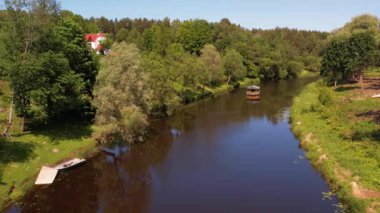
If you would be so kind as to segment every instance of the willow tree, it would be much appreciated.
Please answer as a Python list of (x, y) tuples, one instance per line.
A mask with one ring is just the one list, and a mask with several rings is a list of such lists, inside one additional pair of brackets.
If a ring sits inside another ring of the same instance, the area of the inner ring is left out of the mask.
[(103, 142), (120, 139), (129, 142), (133, 142), (137, 140), (142, 140), (142, 137), (145, 133), (148, 122), (146, 113), (149, 109), (148, 101), (152, 98), (152, 93), (149, 87), (149, 77), (144, 71), (141, 65), (141, 58), (139, 50), (134, 44), (129, 45), (123, 42), (112, 47), (112, 52), (106, 56), (101, 61), (101, 68), (97, 77), (94, 92), (94, 98), (93, 103), (97, 110), (95, 118), (95, 122), (97, 127), (94, 136), (99, 142)]
[(200, 58), (206, 66), (207, 79), (207, 83), (210, 85), (214, 84), (218, 84), (222, 81), (224, 77), (223, 68), (223, 63), (220, 55), (216, 48), (212, 45), (208, 44), (204, 46), (205, 47), (201, 50), (201, 54)]
[(229, 83), (231, 79), (232, 81), (239, 80), (245, 77), (247, 73), (246, 67), (244, 65), (244, 58), (242, 57), (240, 53), (233, 49), (228, 49), (224, 57), (224, 64), (225, 72), (228, 77), (228, 83)]

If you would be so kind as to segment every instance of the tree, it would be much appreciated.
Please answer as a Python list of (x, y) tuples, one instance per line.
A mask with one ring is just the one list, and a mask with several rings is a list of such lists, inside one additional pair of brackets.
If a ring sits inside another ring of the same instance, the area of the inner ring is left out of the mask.
[(129, 32), (127, 37), (126, 42), (129, 43), (137, 45), (138, 47), (143, 46), (141, 45), (142, 41), (141, 42), (142, 38), (141, 33), (136, 29), (138, 28), (132, 28)]
[(119, 30), (116, 35), (116, 42), (120, 42), (118, 43), (125, 41), (126, 43), (128, 35), (128, 30), (124, 28), (123, 28)]
[(363, 78), (364, 70), (368, 67), (374, 64), (377, 52), (375, 38), (369, 33), (359, 33), (352, 36), (348, 41), (348, 48), (350, 59), (348, 65), (348, 70), (355, 75), (358, 76), (363, 89)]
[(287, 74), (288, 75), (284, 78), (296, 78), (301, 72), (304, 68), (304, 66), (301, 62), (293, 61), (289, 61), (287, 64), (286, 68)]
[(210, 85), (214, 84), (218, 84), (222, 81), (224, 77), (223, 70), (223, 63), (221, 57), (219, 53), (213, 45), (207, 44), (209, 45), (205, 45), (203, 49), (201, 50), (201, 54), (200, 58), (206, 66), (205, 65), (207, 76), (207, 84)]
[(335, 31), (331, 36), (332, 39), (337, 38), (343, 39), (347, 39), (351, 37), (352, 35), (360, 33), (369, 33), (373, 35), (377, 41), (378, 42), (380, 42), (380, 30), (379, 26), (380, 24), (380, 20), (378, 17), (367, 14), (357, 16), (352, 19), (349, 23), (345, 24), (345, 26)]
[[(7, 53), (2, 60), (5, 62), (0, 65), (2, 70), (6, 70), (8, 76), (13, 75), (13, 72), (18, 72), (15, 68), (22, 67), (25, 69), (29, 68), (22, 65), (29, 63), (28, 61), (23, 61), (31, 59), (30, 54), (34, 50), (36, 42), (40, 39), (44, 32), (49, 28), (56, 18), (59, 12), (59, 4), (54, 0), (44, 0), (46, 1), (32, 0), (28, 1), (24, 0), (6, 0), (4, 2), (7, 9), (6, 20), (4, 25), (7, 35), (4, 39), (5, 45), (5, 49)], [(8, 132), (12, 125), (12, 113), (10, 113), (7, 124), (3, 132), (3, 135), (10, 137)], [(13, 99), (11, 103), (10, 112), (13, 112), (15, 100), (19, 94), (16, 94), (17, 89), (13, 88)], [(16, 83), (14, 78), (11, 77), (12, 85), (18, 84)], [(34, 69), (32, 65), (30, 69)], [(32, 84), (32, 82), (28, 82), (27, 83)], [(15, 107), (21, 107), (21, 105)], [(23, 109), (25, 112), (27, 109)]]
[(50, 25), (57, 16), (60, 10), (58, 2), (54, 0), (46, 0), (42, 1), (38, 0), (5, 0), (5, 6), (6, 6), (9, 19), (10, 27), (9, 31), (11, 32), (9, 38), (8, 49), (13, 57), (21, 53), (29, 53), (33, 47), (34, 43), (38, 40), (43, 33)]
[(211, 37), (211, 30), (209, 24), (204, 20), (195, 19), (197, 20), (192, 20), (183, 22), (179, 28), (177, 34), (177, 38), (179, 42), (183, 45), (184, 49), (192, 54), (195, 54), (200, 55), (201, 52), (200, 52), (204, 45), (210, 41)]
[(170, 72), (168, 72), (168, 68), (163, 59), (159, 54), (152, 52), (144, 55), (142, 62), (142, 66), (144, 70), (149, 77), (148, 84), (151, 89), (152, 93), (151, 99), (148, 100), (149, 106), (149, 115), (156, 117), (171, 115), (179, 104), (179, 99), (173, 87), (175, 82), (172, 77)]
[(243, 63), (243, 58), (236, 50), (232, 49), (228, 49), (224, 57), (224, 66), (225, 72), (229, 79), (228, 81), (228, 83), (231, 79), (232, 81), (239, 80), (245, 77), (247, 73), (246, 72), (246, 68)]
[(348, 58), (348, 50), (347, 45), (345, 41), (335, 40), (334, 39), (328, 47), (323, 57), (323, 59), (321, 65), (321, 69), (320, 71), (321, 75), (325, 77), (329, 82), (334, 81), (336, 86), (338, 81), (345, 79), (347, 79), (349, 75), (349, 71), (347, 70)]
[(348, 40), (333, 40), (327, 49), (322, 61), (321, 74), (329, 80), (334, 80), (336, 85), (338, 80), (347, 80), (350, 78), (356, 79), (357, 75), (360, 79), (359, 82), (363, 83), (363, 71), (368, 67), (375, 63), (376, 53), (376, 44), (373, 36), (369, 33), (360, 33), (352, 35)]
[(141, 66), (141, 57), (138, 48), (133, 44), (129, 45), (123, 42), (112, 47), (113, 51), (101, 60), (102, 67), (98, 74), (94, 94), (94, 98), (93, 103), (97, 110), (95, 118), (95, 123), (97, 127), (94, 136), (98, 141), (103, 142), (119, 139), (129, 142), (133, 142), (137, 140), (142, 140), (142, 137), (145, 133), (147, 125), (148, 127), (147, 114), (149, 107), (148, 100), (152, 99), (152, 92), (149, 87), (149, 76), (146, 74)]
[(85, 89), (85, 85), (80, 75), (71, 70), (69, 63), (63, 54), (50, 52), (46, 52), (37, 56), (30, 56), (27, 60), (23, 60), (19, 63), (16, 63), (10, 76), (14, 93), (14, 99), (16, 107), (16, 112), (24, 117), (30, 117), (37, 122), (45, 122), (50, 118), (58, 116), (64, 112), (75, 110), (85, 102), (89, 98), (83, 95)]
[(307, 55), (303, 60), (304, 65), (306, 70), (313, 72), (318, 72), (320, 70), (321, 62), (321, 58), (316, 56), (311, 55)]
[(96, 76), (98, 72), (98, 60), (94, 54), (87, 45), (84, 39), (84, 34), (83, 30), (80, 25), (70, 18), (61, 18), (56, 25), (51, 28), (38, 42), (38, 52), (42, 53), (48, 51), (52, 51), (57, 53), (62, 52), (68, 60), (72, 70), (81, 75), (85, 83), (87, 94), (91, 96)]

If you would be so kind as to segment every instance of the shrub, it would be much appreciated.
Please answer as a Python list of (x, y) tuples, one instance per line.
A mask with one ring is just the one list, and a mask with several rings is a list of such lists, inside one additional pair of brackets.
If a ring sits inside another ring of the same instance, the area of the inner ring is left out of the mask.
[(328, 88), (323, 88), (319, 91), (318, 100), (323, 106), (329, 106), (333, 104), (334, 102), (334, 94), (332, 90)]

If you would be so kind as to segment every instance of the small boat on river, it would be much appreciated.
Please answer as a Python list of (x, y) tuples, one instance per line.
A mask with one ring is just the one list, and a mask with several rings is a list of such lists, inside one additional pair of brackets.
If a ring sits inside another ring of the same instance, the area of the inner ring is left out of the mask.
[(258, 86), (253, 85), (253, 86), (248, 87), (247, 90), (247, 100), (255, 101), (256, 100), (260, 100), (260, 87)]

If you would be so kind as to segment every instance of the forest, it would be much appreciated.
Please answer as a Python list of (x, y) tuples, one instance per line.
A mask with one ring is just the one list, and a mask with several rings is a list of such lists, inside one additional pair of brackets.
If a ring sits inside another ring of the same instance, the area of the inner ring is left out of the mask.
[[(102, 141), (106, 141), (114, 137), (116, 132), (125, 132), (116, 136), (128, 141), (136, 141), (145, 131), (149, 118), (161, 117), (171, 115), (180, 105), (192, 102), (212, 95), (216, 92), (238, 87), (242, 83), (295, 78), (305, 71), (318, 73), (322, 54), (327, 44), (328, 33), (284, 28), (277, 28), (272, 30), (246, 29), (226, 19), (213, 23), (198, 19), (184, 21), (165, 19), (161, 20), (131, 19), (110, 20), (104, 17), (88, 19), (60, 8), (59, 2), (52, 0), (48, 1), (6, 1), (6, 9), (0, 12), (0, 72), (2, 80), (10, 82), (13, 91), (11, 107), (14, 107), (17, 116), (22, 118), (22, 129), (26, 128), (24, 123), (34, 126), (46, 125), (69, 114), (81, 119), (94, 120), (99, 128), (94, 137)], [(98, 32), (107, 33), (107, 40), (101, 46), (111, 49), (111, 54), (98, 56), (89, 47), (84, 39), (85, 34)], [(10, 125), (9, 121), (4, 133), (8, 131)]]

